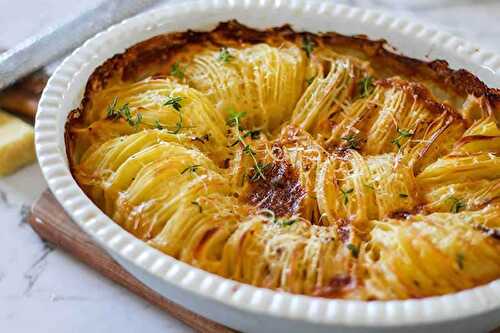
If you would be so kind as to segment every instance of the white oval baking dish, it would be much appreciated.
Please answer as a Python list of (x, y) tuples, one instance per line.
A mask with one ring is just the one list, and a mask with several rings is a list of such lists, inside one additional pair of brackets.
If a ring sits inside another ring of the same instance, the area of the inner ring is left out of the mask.
[(368, 302), (324, 299), (278, 292), (243, 284), (214, 275), (193, 267), (161, 253), (126, 232), (98, 209), (76, 184), (68, 169), (64, 141), (64, 127), (68, 113), (79, 105), (88, 77), (96, 67), (115, 54), (138, 42), (162, 33), (192, 29), (204, 30), (212, 28), (219, 22), (234, 19), (255, 28), (263, 28), (290, 23), (295, 30), (320, 31), (334, 31), (346, 34), (366, 34), (372, 39), (385, 38), (403, 54), (423, 59), (445, 58), (453, 68), (463, 67), (473, 72), (489, 85), (500, 86), (500, 57), (480, 49), (451, 35), (375, 11), (307, 0), (286, 1), (282, 0), (211, 0), (169, 5), (124, 21), (97, 35), (85, 43), (65, 60), (50, 78), (40, 102), (35, 124), (36, 146), (39, 162), (50, 188), (58, 200), (73, 219), (123, 266), (141, 281), (164, 296), (206, 317), (245, 332), (364, 332), (404, 330), (410, 332), (475, 332), (486, 331), (500, 324), (500, 280), (469, 290), (454, 294), (417, 300), (378, 302)]

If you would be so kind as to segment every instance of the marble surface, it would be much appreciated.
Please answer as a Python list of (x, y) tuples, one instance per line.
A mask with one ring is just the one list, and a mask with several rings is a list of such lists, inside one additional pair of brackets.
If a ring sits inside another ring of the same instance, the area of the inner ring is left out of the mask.
[[(190, 332), (190, 329), (124, 289), (115, 285), (62, 252), (43, 243), (25, 222), (25, 217), (30, 205), (46, 187), (38, 166), (34, 164), (9, 177), (0, 179), (0, 224), (2, 228), (0, 234), (0, 332), (26, 332), (30, 331), (45, 332), (162, 332)], [(464, 0), (418, 1), (404, 0), (360, 0), (340, 1), (336, 2), (392, 11), (399, 15), (425, 22), (470, 40), (483, 47), (500, 53), (498, 38), (500, 34), (500, 2), (493, 0), (472, 1)], [(0, 31), (0, 47), (9, 47), (45, 27), (61, 21), (99, 2), (94, 0), (64, 2), (59, 0), (0, 0), (0, 21), (4, 27)]]

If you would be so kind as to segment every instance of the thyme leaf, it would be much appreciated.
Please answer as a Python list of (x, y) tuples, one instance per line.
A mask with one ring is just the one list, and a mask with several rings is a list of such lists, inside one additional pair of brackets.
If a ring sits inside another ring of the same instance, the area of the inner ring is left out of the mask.
[(190, 203), (198, 207), (199, 211), (199, 213), (202, 213), (203, 211), (203, 209), (201, 205), (197, 201), (193, 201)]
[(464, 269), (464, 263), (465, 257), (463, 253), (458, 253), (456, 256), (456, 260), (457, 264), (461, 271), (462, 270)]
[(161, 124), (159, 120), (156, 120), (155, 123), (155, 128), (159, 130), (163, 130), (164, 128)]
[(314, 40), (313, 42), (308, 34), (302, 37), (302, 48), (305, 52), (308, 58), (310, 58), (312, 53), (315, 46)]
[(315, 79), (317, 75), (315, 75), (311, 77), (307, 79), (306, 78), (306, 83), (309, 85), (311, 85), (314, 80)]
[(261, 162), (257, 162), (257, 163), (254, 168), (255, 172), (250, 178), (252, 181), (256, 181), (257, 180), (260, 178), (265, 179), (264, 175), (264, 171), (269, 167), (270, 167), (270, 164), (264, 164)]
[(297, 222), (299, 220), (295, 219), (284, 219), (286, 220), (281, 220), (280, 224), (282, 225), (280, 226), (290, 226)]
[(188, 172), (194, 172), (192, 173), (196, 172), (201, 165), (192, 165), (187, 167), (181, 171), (181, 175), (182, 175)]
[[(240, 143), (243, 147), (243, 153), (250, 156), (252, 158), (254, 165), (254, 169), (255, 173), (251, 178), (251, 180), (265, 179), (263, 171), (266, 166), (261, 163), (257, 159), (256, 153), (250, 145), (245, 143), (244, 138), (246, 137), (241, 135), (242, 128), (240, 122), (241, 118), (247, 114), (244, 112), (238, 112), (232, 111), (229, 116), (226, 123), (230, 126), (235, 127), (237, 134), (237, 140), (231, 145), (234, 146)], [(253, 134), (248, 134), (251, 136)]]
[(130, 126), (137, 127), (142, 121), (142, 114), (139, 112), (136, 113), (135, 120), (132, 114), (129, 106), (127, 102), (118, 109), (117, 108), (118, 98), (114, 97), (112, 102), (107, 108), (107, 118), (113, 119), (124, 118)]
[(247, 130), (243, 136), (243, 138), (249, 137), (250, 136), (252, 140), (255, 140), (260, 138), (260, 130)]
[(174, 130), (169, 130), (169, 133), (172, 134), (177, 134), (179, 133), (183, 126), (183, 120), (182, 115), (183, 114), (179, 113), (179, 119), (176, 123), (176, 126)]
[(359, 93), (361, 97), (366, 97), (372, 92), (374, 88), (373, 77), (371, 76), (366, 76), (358, 83), (358, 87)]
[(112, 103), (107, 107), (107, 117), (109, 118), (113, 118), (117, 116), (118, 114), (116, 110), (117, 102), (118, 102), (118, 98), (115, 96), (113, 99)]
[(230, 54), (229, 50), (225, 47), (224, 47), (222, 48), (221, 48), (217, 59), (225, 64), (229, 63), (233, 58), (234, 60), (234, 56)]
[(171, 106), (174, 110), (178, 112), (179, 117), (174, 130), (169, 130), (170, 135), (171, 134), (178, 134), (182, 128), (183, 126), (182, 106), (181, 102), (183, 101), (183, 97), (179, 96), (175, 96), (177, 97), (168, 97), (167, 101), (162, 105), (167, 106)]
[(350, 250), (351, 254), (354, 258), (358, 258), (359, 254), (359, 248), (355, 245), (351, 243), (350, 242), (347, 246), (348, 249)]
[(401, 140), (405, 138), (409, 138), (413, 136), (414, 132), (410, 131), (411, 130), (397, 128), (398, 135), (395, 139), (390, 142), (394, 144), (400, 149), (402, 145), (401, 143)]
[(349, 134), (340, 138), (345, 141), (346, 141), (346, 148), (356, 150), (360, 148), (360, 141), (358, 137), (354, 134)]
[(168, 97), (167, 101), (162, 105), (167, 106), (171, 106), (178, 112), (180, 112), (182, 107), (181, 102), (184, 99), (180, 96), (176, 96), (178, 97)]
[(447, 202), (451, 204), (450, 211), (450, 212), (455, 213), (459, 213), (461, 209), (467, 208), (464, 202), (460, 200), (453, 196), (451, 196), (447, 198), (446, 201)]
[(181, 80), (184, 79), (185, 74), (183, 69), (180, 66), (178, 62), (176, 62), (172, 65), (171, 70), (170, 74), (174, 76)]
[(348, 195), (353, 192), (353, 190), (355, 189), (351, 188), (347, 190), (343, 190), (345, 189), (340, 188), (341, 194), (342, 192), (343, 201), (344, 205), (347, 205), (349, 200), (349, 199)]

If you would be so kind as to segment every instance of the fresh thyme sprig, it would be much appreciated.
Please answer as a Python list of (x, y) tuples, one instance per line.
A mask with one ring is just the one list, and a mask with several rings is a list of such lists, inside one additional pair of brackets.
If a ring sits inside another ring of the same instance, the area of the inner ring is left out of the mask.
[(456, 256), (456, 260), (457, 264), (461, 271), (462, 270), (464, 269), (464, 263), (465, 257), (463, 253), (458, 253)]
[(346, 141), (346, 148), (356, 150), (360, 148), (360, 139), (354, 134), (349, 134), (340, 138), (345, 141)]
[(193, 201), (190, 203), (198, 207), (199, 211), (199, 213), (202, 213), (203, 212), (203, 208), (202, 208), (201, 204), (196, 201)]
[(371, 76), (366, 76), (358, 83), (358, 87), (359, 95), (362, 97), (366, 97), (372, 92), (374, 88), (373, 77)]
[(315, 75), (311, 77), (307, 79), (306, 78), (306, 83), (309, 85), (311, 85), (314, 80), (315, 79), (317, 75)]
[(282, 226), (290, 226), (294, 224), (299, 220), (297, 219), (284, 219), (280, 221), (279, 220), (279, 224)]
[(229, 63), (233, 58), (234, 60), (234, 56), (230, 54), (229, 50), (225, 47), (221, 48), (218, 56), (217, 59), (225, 64)]
[(305, 52), (308, 58), (310, 58), (312, 53), (315, 46), (314, 40), (313, 42), (308, 34), (302, 37), (302, 48)]
[(122, 118), (126, 120), (129, 125), (133, 127), (137, 127), (142, 121), (142, 114), (139, 112), (137, 112), (135, 118), (132, 116), (130, 108), (127, 102), (118, 109), (117, 108), (118, 98), (115, 96), (112, 102), (107, 108), (107, 117), (111, 119), (115, 119)]
[(351, 243), (350, 242), (347, 246), (348, 249), (350, 250), (351, 254), (354, 258), (358, 258), (359, 254), (359, 247)]
[(110, 105), (108, 105), (107, 110), (107, 117), (110, 118), (115, 118), (118, 116), (118, 112), (116, 109), (117, 104), (118, 100), (118, 97), (115, 96), (112, 101)]
[(260, 178), (265, 179), (263, 173), (269, 166), (270, 168), (270, 164), (265, 164), (259, 161), (255, 167), (256, 171), (250, 178), (251, 181), (256, 181)]
[(413, 136), (414, 132), (410, 130), (397, 128), (397, 131), (399, 135), (393, 140), (390, 142), (394, 144), (400, 149), (402, 145), (401, 143), (401, 140), (405, 138), (409, 138)]
[(277, 217), (273, 211), (265, 211), (261, 213), (265, 213), (269, 218), (270, 219), (271, 219), (273, 224), (279, 225), (282, 226), (290, 226), (294, 224), (300, 220), (297, 218), (289, 217), (291, 218), (281, 218)]
[(181, 80), (184, 79), (185, 74), (183, 69), (181, 67), (178, 62), (176, 62), (172, 65), (170, 74), (176, 77)]
[(451, 196), (447, 198), (446, 201), (447, 202), (451, 204), (450, 211), (450, 212), (455, 213), (459, 213), (461, 209), (467, 208), (466, 207), (465, 203), (453, 196)]
[(181, 101), (182, 103), (183, 99), (180, 95), (176, 97), (168, 97), (167, 101), (162, 105), (167, 106), (171, 106), (174, 110), (178, 112), (178, 116), (179, 116), (177, 123), (176, 121), (176, 126), (174, 130), (169, 130), (169, 133), (174, 134), (178, 134), (182, 128), (183, 127), (183, 123), (182, 106)]
[(260, 130), (247, 130), (243, 136), (243, 138), (249, 137), (250, 136), (252, 140), (255, 140), (260, 138)]
[(184, 99), (180, 96), (175, 96), (177, 97), (168, 97), (167, 101), (162, 105), (167, 106), (172, 106), (175, 110), (179, 112), (179, 110), (180, 112), (182, 107), (181, 102)]
[(181, 171), (181, 175), (182, 175), (188, 172), (192, 172), (195, 173), (201, 165), (192, 165), (187, 167)]
[[(254, 164), (254, 168), (255, 174), (251, 178), (251, 180), (255, 181), (259, 179), (266, 179), (264, 175), (264, 170), (267, 166), (258, 161), (257, 158), (256, 153), (251, 146), (244, 141), (245, 135), (243, 137), (240, 132), (244, 130), (241, 126), (240, 119), (247, 114), (244, 112), (236, 112), (232, 111), (227, 120), (228, 125), (236, 128), (237, 140), (232, 145), (240, 144), (243, 148), (243, 153), (249, 155), (252, 159)], [(245, 136), (252, 136), (252, 134), (248, 134), (250, 135)]]
[(155, 123), (155, 128), (159, 130), (163, 130), (164, 128), (161, 124), (159, 120), (156, 120)]
[(344, 205), (347, 205), (349, 201), (349, 199), (348, 195), (354, 191), (354, 189), (352, 188), (345, 190), (341, 188), (340, 187), (341, 194), (342, 192), (343, 201)]

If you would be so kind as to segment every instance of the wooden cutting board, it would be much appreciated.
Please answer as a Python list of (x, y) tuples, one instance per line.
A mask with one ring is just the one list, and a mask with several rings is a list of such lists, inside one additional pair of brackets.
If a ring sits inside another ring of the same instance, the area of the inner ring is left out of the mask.
[(101, 249), (75, 224), (58, 203), (48, 189), (33, 205), (28, 221), (41, 238), (65, 251), (113, 281), (119, 284), (158, 307), (197, 331), (207, 333), (235, 333), (235, 331), (205, 318), (190, 311), (164, 298), (140, 282), (125, 270), (106, 253)]

